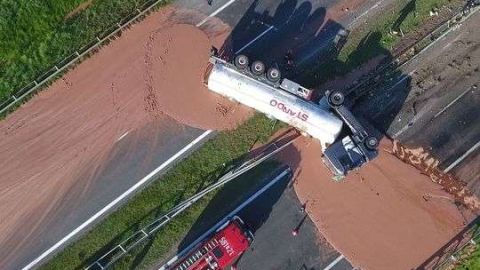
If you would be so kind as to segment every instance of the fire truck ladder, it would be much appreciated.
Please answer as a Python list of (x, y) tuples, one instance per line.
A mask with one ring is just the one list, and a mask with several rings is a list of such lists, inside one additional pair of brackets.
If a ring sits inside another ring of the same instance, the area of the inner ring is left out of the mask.
[(217, 239), (216, 240), (215, 238), (210, 241), (206, 243), (204, 247), (186, 259), (185, 260), (182, 264), (175, 268), (174, 270), (186, 270), (200, 259), (206, 254), (210, 251), (217, 247), (219, 243)]
[(230, 170), (222, 176), (214, 183), (188, 199), (182, 202), (170, 210), (165, 214), (140, 230), (134, 233), (126, 239), (101, 256), (88, 266), (84, 270), (99, 270), (106, 269), (112, 265), (135, 247), (151, 236), (161, 228), (165, 226), (169, 221), (187, 209), (206, 195), (231, 181), (252, 169), (282, 150), (293, 142), (300, 134), (294, 130), (290, 130), (281, 135), (274, 141), (263, 147), (262, 151)]

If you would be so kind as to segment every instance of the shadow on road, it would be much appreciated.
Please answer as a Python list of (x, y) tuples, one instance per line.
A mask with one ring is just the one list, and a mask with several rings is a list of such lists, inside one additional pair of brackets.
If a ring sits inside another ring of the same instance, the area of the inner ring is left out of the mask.
[[(277, 163), (273, 162), (268, 162), (261, 165), (252, 171), (226, 185), (210, 200), (208, 204), (192, 226), (190, 230), (180, 243), (178, 250), (180, 251), (184, 249), (199, 237), (253, 194), (264, 185), (270, 181), (287, 167), (283, 166), (279, 167)], [(269, 193), (268, 199), (262, 199), (262, 205), (256, 204), (256, 217), (251, 217), (240, 216), (249, 225), (254, 233), (260, 227), (267, 218), (271, 209), (287, 185), (289, 181), (282, 181), (273, 190), (275, 191)]]

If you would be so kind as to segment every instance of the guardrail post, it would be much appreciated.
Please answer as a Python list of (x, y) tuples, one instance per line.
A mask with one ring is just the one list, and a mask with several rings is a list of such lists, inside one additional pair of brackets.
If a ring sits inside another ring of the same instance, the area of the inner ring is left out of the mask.
[(78, 56), (77, 57), (81, 55), (77, 52), (79, 51), (77, 51), (74, 53)]
[(33, 81), (36, 86), (38, 86), (38, 84), (36, 80)]
[(471, 238), (469, 242), (474, 245), (476, 245), (477, 244), (473, 238), (472, 239)]
[(457, 261), (457, 260), (454, 255), (451, 255), (450, 258), (452, 261)]
[(14, 95), (10, 96), (13, 98), (15, 102), (18, 100)]
[(96, 39), (100, 42), (101, 40), (97, 35)]
[(105, 269), (104, 268), (100, 263), (101, 262), (96, 261), (96, 263), (101, 269)]
[(57, 71), (60, 69), (55, 65), (54, 67), (56, 70)]

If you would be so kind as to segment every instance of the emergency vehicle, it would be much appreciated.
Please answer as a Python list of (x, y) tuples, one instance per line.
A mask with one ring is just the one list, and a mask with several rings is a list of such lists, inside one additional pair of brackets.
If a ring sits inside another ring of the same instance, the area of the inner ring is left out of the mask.
[(235, 216), (233, 218), (218, 229), (215, 234), (203, 241), (178, 263), (169, 269), (174, 270), (223, 270), (235, 263), (236, 261), (250, 245), (253, 240), (253, 235), (244, 223), (239, 217)]

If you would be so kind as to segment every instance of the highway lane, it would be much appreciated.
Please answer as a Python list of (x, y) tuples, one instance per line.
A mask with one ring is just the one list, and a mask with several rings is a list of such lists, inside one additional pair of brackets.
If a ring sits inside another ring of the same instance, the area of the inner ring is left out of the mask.
[[(111, 152), (107, 161), (100, 167), (96, 164), (92, 163), (84, 167), (84, 171), (80, 172), (75, 178), (79, 180), (67, 193), (63, 194), (59, 204), (47, 214), (36, 231), (30, 234), (27, 242), (22, 246), (20, 251), (2, 262), (4, 269), (19, 269), (28, 265), (33, 267), (39, 259), (49, 258), (56, 250), (50, 250), (54, 247), (66, 244), (78, 237), (83, 231), (78, 228), (85, 229), (100, 221), (103, 216), (113, 211), (131, 196), (152, 180), (166, 172), (174, 163), (183, 158), (200, 146), (209, 136), (204, 137), (194, 145), (186, 148), (186, 146), (204, 133), (204, 131), (184, 126), (170, 119), (169, 129), (163, 129), (165, 123), (160, 126), (154, 125), (141, 130), (133, 131), (129, 133), (117, 142), (115, 149)], [(89, 179), (88, 184), (81, 179)], [(23, 228), (19, 227), (19, 236)]]

